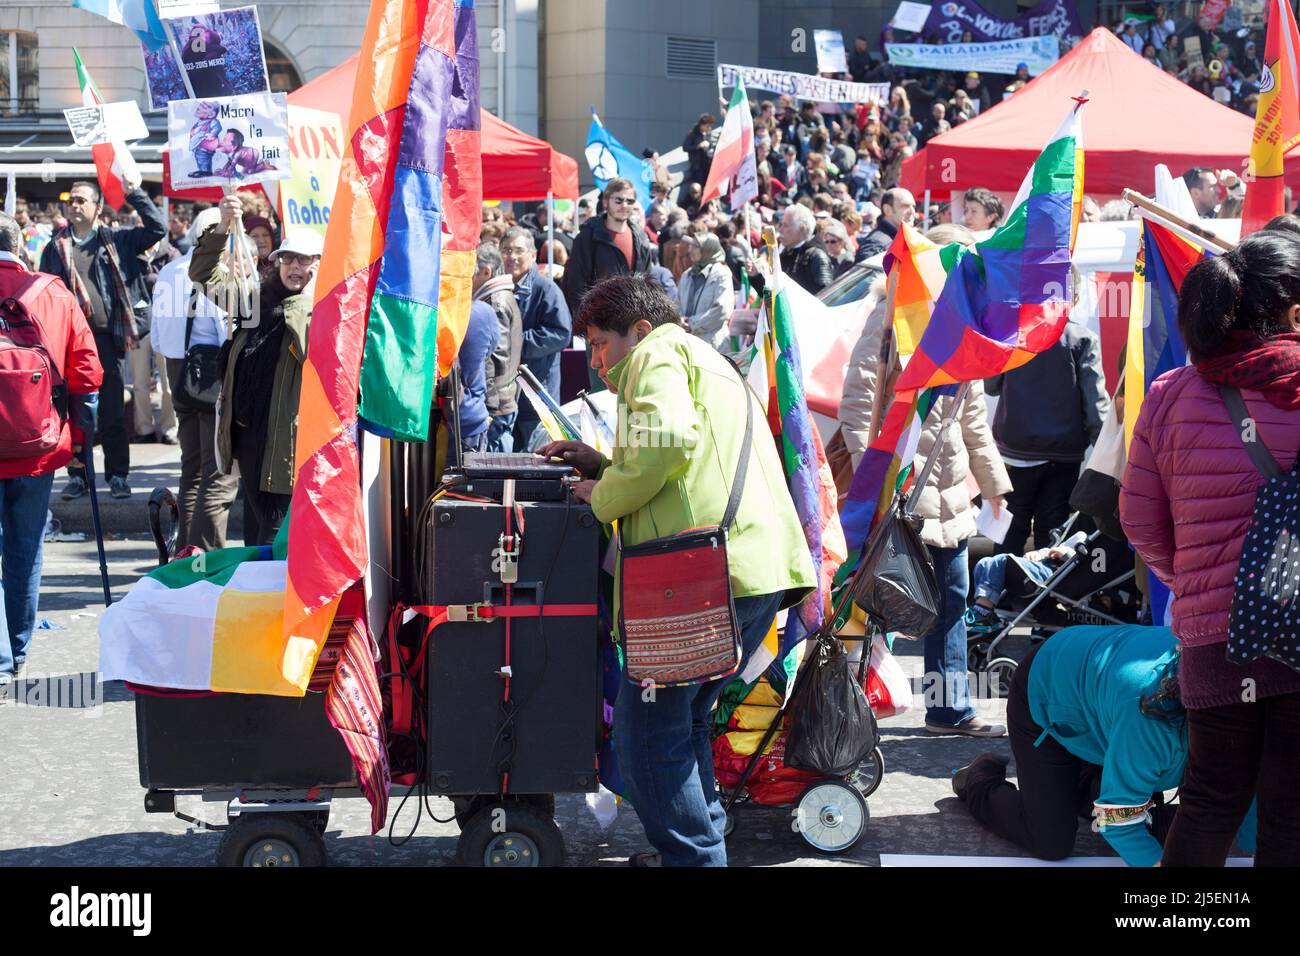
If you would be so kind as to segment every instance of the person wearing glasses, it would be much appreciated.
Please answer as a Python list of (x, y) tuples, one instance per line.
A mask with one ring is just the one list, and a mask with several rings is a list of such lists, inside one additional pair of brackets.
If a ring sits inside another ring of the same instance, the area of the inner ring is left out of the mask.
[(832, 260), (833, 279), (837, 279), (855, 265), (854, 252), (850, 245), (848, 233), (842, 221), (832, 219), (828, 221), (822, 232), (822, 242)]
[[(139, 213), (141, 225), (114, 229), (103, 223), (104, 205), (98, 184), (85, 181), (72, 183), (67, 202), (67, 226), (55, 234), (42, 253), (39, 271), (59, 276), (74, 295), (92, 329), (104, 374), (98, 413), (98, 429), (104, 453), (104, 477), (114, 498), (127, 498), (132, 494), (127, 481), (130, 465), (130, 449), (126, 428), (122, 360), (138, 349), (148, 349), (150, 295), (140, 254), (167, 236), (167, 222), (144, 190), (137, 176), (126, 183), (125, 200)], [(69, 482), (61, 493), (64, 500), (79, 498), (88, 491), (84, 468), (74, 461), (68, 465)]]
[[(602, 195), (605, 215), (594, 216), (584, 224), (575, 240), (563, 277), (563, 288), (571, 316), (578, 314), (581, 302), (588, 290), (600, 281), (611, 276), (632, 274), (647, 275), (653, 260), (652, 249), (642, 229), (634, 226), (631, 221), (638, 208), (637, 192), (633, 182), (624, 178), (615, 178), (608, 183)], [(604, 390), (605, 386), (593, 373), (589, 373), (590, 391)]]
[[(277, 271), (261, 284), (247, 315), (235, 309), (236, 331), (223, 352), (223, 386), (218, 401), (216, 446), (219, 467), (228, 475), (236, 463), (245, 488), (244, 545), (271, 545), (289, 509), (295, 470), (295, 443), (302, 368), (306, 359), (314, 280), (323, 248), (323, 238), (308, 229), (290, 232), (271, 256)], [(190, 267), (189, 277), (216, 304), (243, 306), (248, 300), (239, 295), (233, 303), (223, 293), (227, 266), (222, 262), (231, 226), (244, 212), (238, 196), (227, 196), (220, 202), (221, 219), (198, 236)]]

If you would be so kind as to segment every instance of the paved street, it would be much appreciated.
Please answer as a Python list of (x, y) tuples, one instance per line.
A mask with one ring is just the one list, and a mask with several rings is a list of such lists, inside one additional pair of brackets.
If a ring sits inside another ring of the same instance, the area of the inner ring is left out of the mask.
[[(132, 696), (118, 683), (102, 687), (98, 704), (86, 709), (5, 704), (0, 711), (0, 865), (120, 866), (210, 865), (220, 835), (195, 829), (167, 814), (145, 814), (137, 764)], [(985, 742), (928, 736), (916, 711), (882, 724), (886, 779), (869, 803), (871, 820), (865, 838), (843, 858), (816, 855), (791, 828), (790, 810), (744, 807), (729, 845), (732, 865), (876, 865), (881, 853), (1014, 856), (1017, 850), (978, 828), (952, 796), (949, 773), (989, 746)], [(63, 629), (38, 631), (25, 678), (94, 674), (98, 656), (97, 620), (103, 609), (93, 538), (85, 542), (47, 545), (41, 616)], [(325, 840), (332, 865), (443, 865), (452, 862), (457, 826), (422, 821), (416, 836), (400, 849), (367, 835), (368, 807), (361, 799), (337, 802)], [(580, 797), (561, 797), (557, 811), (571, 863), (586, 866), (620, 865), (630, 852), (647, 848), (635, 815), (625, 807), (610, 830), (602, 833)], [(119, 595), (156, 560), (151, 542), (138, 532), (108, 543), (113, 593)], [(1083, 826), (1076, 849), (1079, 854), (1108, 854), (1107, 848)], [(902, 664), (910, 674), (919, 673), (920, 659), (912, 645), (902, 645)], [(981, 703), (983, 716), (1000, 720), (1003, 702)], [(396, 830), (407, 832), (415, 800), (410, 801)], [(431, 803), (439, 816), (450, 817), (450, 804), (438, 798)], [(143, 509), (146, 496), (139, 490), (132, 504)]]

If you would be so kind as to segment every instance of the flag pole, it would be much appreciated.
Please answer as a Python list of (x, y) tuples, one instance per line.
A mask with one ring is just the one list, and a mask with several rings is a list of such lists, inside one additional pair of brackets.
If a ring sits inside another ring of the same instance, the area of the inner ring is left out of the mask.
[(898, 355), (893, 329), (894, 308), (898, 282), (898, 270), (894, 268), (888, 276), (884, 323), (884, 328), (877, 360), (877, 374), (876, 387), (873, 393), (868, 433), (868, 446), (878, 437), (886, 404), (884, 397), (888, 393), (892, 402), (894, 386), (897, 378), (896, 369)]
[(970, 382), (963, 382), (941, 419), (935, 441), (913, 485), (913, 493), (909, 495), (903, 510), (904, 516), (911, 516), (914, 512), (920, 496), (936, 463), (946, 432), (955, 419), (958, 410), (966, 399), (970, 388)]
[(1148, 219), (1174, 231), (1195, 244), (1210, 244), (1224, 253), (1234, 248), (1234, 244), (1218, 236), (1213, 232), (1191, 222), (1142, 194), (1130, 189), (1125, 189), (1121, 197), (1136, 208), (1140, 217)]
[(547, 251), (548, 277), (554, 279), (553, 271), (554, 267), (553, 255), (554, 233), (554, 222), (555, 212), (553, 190), (548, 190), (546, 201), (548, 219), (547, 230)]

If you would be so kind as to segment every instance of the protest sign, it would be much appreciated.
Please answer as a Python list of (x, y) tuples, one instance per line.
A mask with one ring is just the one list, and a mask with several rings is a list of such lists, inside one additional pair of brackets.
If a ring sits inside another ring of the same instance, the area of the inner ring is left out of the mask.
[(285, 94), (262, 93), (236, 97), (172, 101), (168, 106), (168, 154), (172, 188), (180, 189), (207, 186), (235, 186), (243, 183), (285, 179), (291, 175), (287, 123), (287, 102)]
[(164, 18), (190, 16), (215, 12), (219, 9), (218, 0), (157, 0), (159, 17)]
[(974, 0), (943, 0), (934, 5), (922, 32), (927, 36), (937, 35), (942, 43), (960, 43), (964, 33), (969, 32), (974, 41), (1006, 40), (1030, 36), (1050, 35), (1077, 42), (1084, 34), (1074, 0), (1044, 0), (1015, 18), (1007, 19), (990, 13)]
[(115, 140), (121, 142), (143, 139), (148, 136), (148, 130), (138, 107), (134, 101), (122, 101), (67, 109), (63, 111), (76, 145), (84, 147), (97, 145)]
[(340, 117), (335, 113), (291, 105), (288, 109), (290, 176), (278, 184), (281, 217), (286, 229), (307, 228), (324, 237), (337, 184), (344, 142)]
[(1204, 61), (1200, 38), (1193, 35), (1186, 36), (1183, 42), (1184, 52), (1188, 66), (1198, 64), (1204, 65)]
[(847, 73), (848, 69), (843, 37), (842, 33), (837, 30), (814, 30), (814, 38), (817, 60), (817, 69), (819, 73)]
[(1054, 35), (999, 41), (937, 45), (915, 44), (885, 44), (890, 63), (913, 68), (958, 71), (976, 70), (981, 72), (1013, 75), (1019, 63), (1025, 63), (1031, 76), (1039, 75), (1059, 59), (1059, 41)]
[(860, 102), (880, 104), (887, 102), (890, 87), (888, 83), (856, 83), (778, 70), (722, 64), (718, 68), (719, 87), (734, 87), (738, 79), (743, 80), (747, 89), (758, 89), (787, 94), (797, 99), (821, 103), (856, 103)]
[(932, 4), (914, 2), (914, 0), (902, 0), (890, 24), (895, 29), (916, 33), (922, 31), (931, 13)]
[[(195, 98), (221, 97), (266, 92), (269, 88), (256, 7), (250, 6), (163, 20), (170, 43), (156, 51), (145, 51), (146, 77), (150, 93), (151, 109), (164, 109), (170, 100), (190, 98), (190, 90)], [(180, 65), (184, 66), (189, 88), (182, 79)]]

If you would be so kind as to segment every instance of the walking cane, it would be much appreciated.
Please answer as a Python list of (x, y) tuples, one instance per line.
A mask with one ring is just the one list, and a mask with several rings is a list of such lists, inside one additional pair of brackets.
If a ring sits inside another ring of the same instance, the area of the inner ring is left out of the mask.
[(96, 488), (96, 478), (93, 459), (93, 447), (96, 430), (97, 408), (97, 395), (95, 396), (74, 396), (84, 414), (82, 426), (83, 436), (81, 460), (86, 472), (86, 480), (89, 490), (93, 523), (97, 546), (101, 579), (106, 609), (112, 602), (109, 583), (102, 524)]

